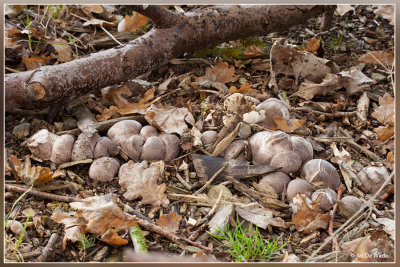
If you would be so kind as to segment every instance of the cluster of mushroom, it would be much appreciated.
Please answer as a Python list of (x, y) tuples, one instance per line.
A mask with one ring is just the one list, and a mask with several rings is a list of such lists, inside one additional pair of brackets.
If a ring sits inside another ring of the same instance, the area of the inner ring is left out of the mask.
[(101, 136), (97, 133), (90, 135), (82, 132), (75, 141), (74, 135), (66, 134), (59, 136), (50, 132), (46, 129), (42, 129), (36, 133), (27, 141), (27, 145), (31, 152), (37, 157), (43, 160), (49, 160), (58, 164), (91, 158), (95, 159), (91, 165), (89, 171), (89, 177), (95, 180), (104, 181), (109, 181), (113, 179), (120, 168), (120, 164), (117, 159), (113, 158), (121, 151), (135, 161), (144, 160), (170, 160), (176, 157), (179, 153), (179, 138), (172, 134), (160, 133), (152, 126), (143, 126), (135, 120), (125, 120), (117, 123), (109, 129), (106, 136)]

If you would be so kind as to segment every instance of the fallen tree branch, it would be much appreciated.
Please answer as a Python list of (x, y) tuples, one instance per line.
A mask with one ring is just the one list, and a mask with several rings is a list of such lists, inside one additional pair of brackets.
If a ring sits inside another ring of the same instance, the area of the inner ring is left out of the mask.
[(50, 199), (62, 202), (71, 202), (82, 201), (82, 199), (74, 197), (63, 196), (50, 193), (43, 192), (35, 189), (33, 187), (30, 191), (26, 191), (30, 188), (26, 186), (18, 186), (7, 184), (5, 184), (5, 190), (11, 191), (19, 193), (23, 193), (27, 192), (27, 194), (31, 195), (48, 199)]
[(25, 107), (34, 104), (47, 104), (64, 103), (88, 92), (131, 79), (168, 63), (170, 59), (177, 57), (186, 52), (192, 52), (201, 48), (211, 47), (227, 41), (240, 39), (251, 36), (264, 35), (271, 32), (281, 31), (305, 21), (310, 18), (334, 8), (334, 6), (324, 5), (317, 5), (301, 6), (293, 5), (236, 6), (237, 5), (206, 8), (196, 12), (188, 12), (180, 14), (166, 10), (159, 6), (149, 6), (145, 8), (141, 6), (136, 6), (132, 8), (151, 18), (156, 26), (149, 32), (125, 45), (92, 54), (89, 56), (58, 65), (46, 66), (30, 71), (5, 75), (5, 111), (24, 106)]

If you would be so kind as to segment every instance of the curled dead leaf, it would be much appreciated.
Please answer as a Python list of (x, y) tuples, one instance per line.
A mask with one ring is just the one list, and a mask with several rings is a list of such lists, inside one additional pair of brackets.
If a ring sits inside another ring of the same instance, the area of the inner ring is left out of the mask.
[(157, 225), (166, 230), (170, 232), (176, 232), (179, 228), (179, 222), (181, 221), (182, 217), (181, 215), (177, 215), (176, 212), (171, 212), (171, 213), (164, 215), (160, 215), (160, 217), (159, 221), (156, 222)]
[(384, 51), (373, 51), (361, 56), (358, 60), (358, 61), (368, 63), (378, 64), (382, 64), (388, 66), (392, 66), (394, 63), (394, 51), (392, 51), (389, 53), (388, 53)]
[(394, 25), (394, 20), (395, 22), (394, 15), (394, 5), (378, 5), (378, 8), (375, 10), (374, 11), (375, 14), (379, 15), (388, 20), (389, 20), (390, 24), (390, 25)]
[(141, 29), (142, 27), (148, 23), (148, 21), (146, 17), (136, 12), (132, 17), (125, 15), (125, 18), (119, 22), (121, 23), (118, 24), (118, 32), (134, 32)]
[(290, 133), (303, 126), (305, 122), (305, 120), (303, 120), (293, 119), (289, 122), (281, 116), (275, 116), (274, 119), (275, 124), (276, 122), (277, 128), (277, 129), (281, 130), (287, 133)]
[(394, 118), (394, 99), (389, 93), (385, 93), (384, 97), (379, 97), (379, 102), (380, 106), (376, 108), (375, 109), (373, 113), (371, 114), (373, 118), (377, 119), (381, 124), (393, 126), (395, 121)]
[(319, 49), (320, 45), (318, 40), (314, 37), (309, 41), (309, 43), (307, 45), (307, 49), (306, 49), (308, 52), (313, 53), (317, 51)]
[(53, 173), (50, 169), (46, 167), (36, 166), (31, 166), (31, 161), (29, 157), (26, 158), (25, 162), (21, 162), (16, 156), (10, 155), (9, 159), (14, 166), (14, 169), (19, 178), (27, 185), (33, 185), (35, 186), (47, 183), (53, 179)]

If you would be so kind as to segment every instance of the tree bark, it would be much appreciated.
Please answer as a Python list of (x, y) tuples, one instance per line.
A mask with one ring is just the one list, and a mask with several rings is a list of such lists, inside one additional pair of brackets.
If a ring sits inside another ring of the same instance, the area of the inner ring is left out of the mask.
[(111, 85), (131, 79), (168, 63), (170, 59), (180, 56), (185, 52), (192, 52), (201, 48), (212, 47), (227, 41), (240, 39), (251, 36), (264, 35), (271, 32), (281, 31), (331, 9), (335, 6), (316, 5), (304, 6), (266, 6), (227, 6), (207, 8), (196, 12), (188, 12), (181, 14), (170, 11), (159, 6), (149, 6), (145, 9), (141, 6), (131, 6), (132, 9), (148, 17), (154, 22), (155, 26), (152, 30), (140, 37), (126, 44), (63, 64), (51, 66), (46, 66), (30, 71), (5, 75), (5, 111), (33, 104), (54, 104), (68, 101), (89, 91)]

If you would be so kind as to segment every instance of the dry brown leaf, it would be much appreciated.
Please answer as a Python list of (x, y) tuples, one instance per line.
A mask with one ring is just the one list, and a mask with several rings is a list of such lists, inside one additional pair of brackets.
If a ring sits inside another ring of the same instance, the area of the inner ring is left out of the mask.
[(277, 126), (275, 130), (278, 129), (283, 131), (287, 133), (290, 133), (303, 126), (305, 122), (305, 120), (297, 120), (299, 119), (292, 120), (289, 122), (281, 116), (274, 116), (274, 122), (275, 122)]
[(227, 62), (219, 61), (215, 63), (213, 68), (207, 67), (205, 76), (198, 77), (194, 77), (196, 81), (192, 85), (197, 85), (208, 88), (213, 87), (218, 89), (223, 92), (229, 91), (225, 84), (229, 82), (233, 82), (237, 80), (239, 76), (234, 76), (234, 72), (235, 70), (234, 66), (230, 67)]
[(136, 216), (131, 215), (123, 212), (113, 200), (113, 194), (109, 194), (104, 196), (96, 196), (87, 198), (79, 202), (74, 202), (70, 203), (71, 207), (78, 211), (68, 213), (56, 210), (51, 217), (53, 221), (64, 224), (66, 231), (63, 242), (63, 249), (65, 249), (66, 241), (69, 240), (76, 241), (77, 236), (82, 234), (88, 232), (97, 235), (102, 235), (102, 241), (106, 242), (111, 245), (120, 245), (127, 244), (129, 240), (121, 241), (122, 239), (116, 236), (116, 232), (125, 231), (130, 227), (136, 224)]
[(352, 6), (348, 4), (343, 4), (345, 5), (337, 5), (336, 12), (340, 15), (338, 16), (342, 16), (346, 13), (350, 11), (355, 10), (355, 7), (352, 7)]
[(91, 20), (85, 22), (84, 24), (83, 22), (83, 26), (96, 25), (107, 27), (112, 27), (116, 25), (114, 23), (99, 19), (91, 18), (93, 19), (89, 19)]
[(371, 114), (373, 118), (377, 119), (381, 124), (393, 126), (395, 121), (394, 118), (394, 99), (389, 93), (385, 93), (384, 97), (379, 97), (379, 102), (380, 106), (376, 108), (375, 109), (373, 113)]
[(155, 101), (150, 101), (154, 99), (155, 88), (150, 88), (152, 89), (147, 90), (144, 95), (142, 99), (140, 99), (138, 103), (130, 103), (125, 106), (121, 108), (120, 108), (118, 112), (122, 115), (130, 114), (134, 113), (145, 114), (146, 112), (146, 108), (150, 106)]
[(168, 134), (176, 133), (180, 135), (184, 134), (189, 129), (186, 123), (188, 123), (193, 126), (195, 125), (195, 121), (193, 115), (189, 112), (187, 108), (179, 108), (172, 106), (159, 106), (152, 105), (146, 110), (145, 118), (149, 124)]
[(148, 23), (148, 21), (146, 17), (136, 12), (132, 17), (125, 15), (125, 19), (121, 20), (118, 26), (118, 32), (134, 32), (141, 29), (142, 27)]
[(238, 206), (235, 209), (239, 216), (263, 229), (266, 229), (268, 225), (287, 228), (290, 224), (285, 222), (282, 218), (273, 216), (278, 214), (275, 210), (269, 209), (262, 207), (257, 203), (249, 203), (249, 204)]
[(253, 93), (257, 90), (253, 89), (250, 89), (250, 84), (247, 82), (245, 82), (241, 87), (240, 89), (237, 89), (236, 86), (231, 86), (229, 90), (229, 94), (239, 93), (244, 94), (249, 93)]
[(352, 262), (367, 262), (371, 261), (372, 258), (367, 256), (373, 247), (372, 244), (371, 237), (369, 234), (368, 236), (359, 238), (348, 242), (343, 243), (341, 246), (344, 251), (348, 253), (349, 253), (352, 258)]
[(110, 118), (114, 115), (118, 113), (119, 109), (115, 106), (110, 106), (110, 108), (109, 109), (105, 108), (102, 114), (96, 116), (97, 121), (101, 122), (102, 121), (108, 120)]
[(111, 98), (118, 108), (122, 108), (128, 105), (129, 103), (129, 101), (125, 99), (122, 95), (130, 96), (133, 94), (127, 85), (122, 85), (122, 86), (114, 88), (110, 88), (110, 89), (109, 93), (104, 96), (108, 99)]
[(315, 52), (319, 49), (320, 45), (318, 40), (314, 37), (313, 37), (309, 42), (307, 46), (307, 51), (313, 54)]
[(251, 67), (253, 70), (264, 71), (269, 71), (271, 66), (270, 59), (253, 59), (252, 62)]
[(374, 129), (374, 130), (377, 134), (378, 139), (381, 141), (385, 141), (390, 138), (394, 135), (394, 126), (387, 125), (385, 126), (381, 126), (377, 128)]
[(54, 47), (54, 48), (57, 54), (52, 56), (53, 58), (57, 58), (58, 61), (63, 62), (68, 62), (72, 60), (72, 51), (70, 46), (68, 46), (68, 42), (66, 40), (59, 38), (60, 39), (55, 39), (55, 43), (51, 45)]
[(83, 237), (81, 236), (85, 236), (83, 229), (79, 226), (73, 226), (69, 228), (64, 229), (66, 230), (65, 231), (64, 237), (62, 243), (62, 249), (64, 250), (66, 249), (67, 241), (69, 240), (74, 243), (74, 242), (78, 241)]
[(45, 65), (46, 65), (46, 62), (49, 57), (45, 57), (36, 55), (32, 53), (30, 57), (23, 57), (22, 59), (22, 63), (26, 66), (27, 70), (31, 70), (36, 69)]
[(358, 59), (358, 61), (368, 63), (378, 64), (382, 64), (388, 66), (392, 66), (394, 63), (394, 51), (392, 51), (389, 53), (388, 53), (384, 51), (372, 51), (374, 52), (370, 52), (362, 56)]
[(141, 204), (150, 204), (154, 206), (163, 205), (161, 206), (168, 207), (169, 201), (164, 193), (166, 189), (166, 184), (157, 185), (158, 180), (162, 177), (164, 170), (164, 163), (161, 161), (149, 164), (145, 160), (139, 163), (135, 163), (131, 161), (121, 166), (119, 173), (119, 184), (127, 190), (123, 196), (129, 200), (134, 200), (142, 196)]
[(394, 20), (395, 22), (394, 15), (394, 5), (378, 5), (378, 8), (375, 10), (374, 11), (375, 14), (379, 15), (388, 20), (389, 20), (390, 24), (390, 25), (394, 25)]
[(377, 218), (376, 221), (381, 224), (385, 226), (383, 229), (386, 233), (390, 235), (390, 238), (393, 240), (395, 240), (395, 221), (391, 219), (387, 218)]
[(244, 58), (247, 59), (259, 57), (265, 54), (263, 50), (257, 46), (255, 45), (250, 45), (245, 48), (244, 54)]
[(355, 68), (348, 71), (343, 71), (337, 74), (340, 76), (340, 83), (346, 90), (348, 94), (352, 95), (363, 91), (367, 88), (369, 87), (369, 83), (373, 82), (373, 80), (369, 78), (359, 70)]
[(46, 167), (36, 166), (31, 166), (31, 161), (29, 157), (26, 158), (25, 162), (22, 163), (16, 156), (10, 155), (9, 159), (14, 166), (14, 169), (19, 178), (27, 185), (33, 185), (35, 186), (47, 183), (53, 179), (53, 173), (50, 169)]
[(177, 215), (176, 212), (171, 212), (171, 213), (164, 215), (160, 215), (160, 219), (158, 220), (156, 224), (162, 228), (170, 232), (176, 232), (179, 228), (179, 222), (181, 221), (182, 217), (181, 215)]
[(292, 222), (295, 226), (298, 231), (306, 233), (310, 233), (319, 228), (325, 229), (328, 225), (330, 216), (329, 214), (321, 214), (320, 211), (318, 202), (312, 202), (310, 208), (302, 196), (298, 194), (296, 197), (296, 199), (300, 207), (299, 211), (292, 216)]

